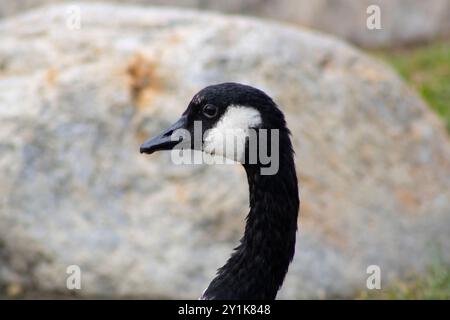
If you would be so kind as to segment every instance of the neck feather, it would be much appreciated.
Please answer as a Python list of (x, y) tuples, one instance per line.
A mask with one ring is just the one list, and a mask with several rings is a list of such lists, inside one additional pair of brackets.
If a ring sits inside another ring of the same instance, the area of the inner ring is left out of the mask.
[(248, 177), (250, 200), (250, 211), (246, 220), (245, 233), (239, 244), (225, 265), (219, 269), (216, 277), (205, 291), (202, 297), (204, 299), (275, 299), (276, 295), (282, 284), (295, 251), (295, 245), (299, 204), (297, 180), (291, 147), (289, 142), (285, 151), (280, 150), (280, 164), (278, 173), (274, 175), (261, 175), (259, 166), (244, 165)]

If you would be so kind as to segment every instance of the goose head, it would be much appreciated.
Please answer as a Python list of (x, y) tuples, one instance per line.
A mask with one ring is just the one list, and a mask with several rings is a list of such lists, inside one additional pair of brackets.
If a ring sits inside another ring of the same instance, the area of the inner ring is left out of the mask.
[[(236, 83), (223, 83), (206, 87), (194, 96), (179, 120), (156, 137), (148, 140), (141, 145), (140, 152), (150, 154), (156, 151), (184, 148), (199, 150), (211, 155), (220, 156), (237, 162), (244, 163), (250, 161), (249, 154), (256, 153), (255, 163), (260, 163), (257, 150), (262, 146), (261, 129), (280, 129), (282, 134), (287, 134), (284, 117), (272, 99), (262, 91), (253, 87)], [(264, 143), (266, 147), (273, 142), (271, 135), (266, 133)], [(251, 145), (252, 137), (256, 143)]]

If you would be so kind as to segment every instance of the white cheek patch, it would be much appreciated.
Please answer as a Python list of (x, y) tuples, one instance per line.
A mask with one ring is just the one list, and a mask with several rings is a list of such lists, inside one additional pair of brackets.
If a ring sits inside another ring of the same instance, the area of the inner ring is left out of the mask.
[(243, 162), (245, 159), (245, 146), (247, 138), (249, 138), (251, 129), (259, 127), (262, 123), (261, 116), (258, 110), (250, 107), (235, 105), (230, 105), (220, 119), (213, 128), (205, 132), (203, 148), (204, 152), (214, 155), (219, 155), (231, 160), (239, 162)]

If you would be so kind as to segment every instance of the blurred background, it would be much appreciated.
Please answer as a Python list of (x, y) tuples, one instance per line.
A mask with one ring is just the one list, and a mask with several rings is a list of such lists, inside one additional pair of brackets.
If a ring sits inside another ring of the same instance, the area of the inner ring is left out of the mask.
[[(240, 166), (172, 165), (169, 153), (147, 157), (138, 153), (139, 144), (176, 120), (196, 92), (208, 84), (229, 81), (246, 83), (265, 90), (282, 107), (293, 135), (301, 197), (301, 206), (296, 256), (278, 298), (285, 299), (321, 298), (449, 299), (450, 291), (450, 0), (250, 0), (246, 1), (158, 0), (71, 2), (54, 0), (0, 1), (0, 298), (197, 298), (223, 264), (242, 234), (249, 201), (245, 173)], [(380, 267), (381, 289), (371, 289), (367, 284), (369, 265)], [(70, 286), (75, 270), (80, 270), (80, 287)]]

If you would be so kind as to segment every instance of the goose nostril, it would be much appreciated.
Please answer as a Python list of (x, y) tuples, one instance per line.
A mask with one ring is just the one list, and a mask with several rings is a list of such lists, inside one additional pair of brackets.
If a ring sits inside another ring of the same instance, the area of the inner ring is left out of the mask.
[(174, 130), (172, 129), (170, 130), (169, 130), (162, 135), (165, 137), (169, 137), (173, 134)]
[(157, 136), (144, 142), (140, 148), (140, 152), (150, 154), (156, 151), (165, 150), (170, 150), (174, 148), (177, 144), (183, 140), (182, 137), (178, 137), (178, 139), (173, 139), (172, 136), (176, 130), (185, 128), (186, 122), (186, 118), (182, 117), (175, 123)]

